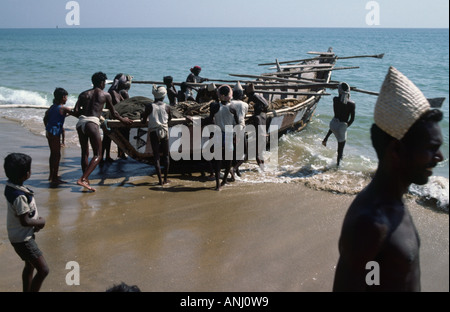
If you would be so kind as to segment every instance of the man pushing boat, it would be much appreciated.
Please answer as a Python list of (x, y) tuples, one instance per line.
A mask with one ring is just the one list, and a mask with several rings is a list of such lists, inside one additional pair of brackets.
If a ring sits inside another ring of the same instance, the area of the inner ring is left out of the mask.
[[(122, 118), (114, 108), (111, 95), (104, 91), (106, 84), (107, 75), (101, 72), (97, 72), (92, 77), (93, 88), (83, 92), (79, 95), (78, 100), (74, 108), (74, 116), (79, 118), (76, 128), (78, 133), (81, 150), (81, 165), (83, 173), (77, 184), (86, 188), (91, 191), (96, 191), (90, 184), (88, 178), (99, 163), (101, 159), (102, 145), (102, 140), (99, 127), (100, 125), (100, 118), (104, 105), (110, 111), (113, 116), (125, 125), (131, 125), (132, 121), (128, 117)], [(89, 141), (93, 151), (93, 157), (89, 163)]]

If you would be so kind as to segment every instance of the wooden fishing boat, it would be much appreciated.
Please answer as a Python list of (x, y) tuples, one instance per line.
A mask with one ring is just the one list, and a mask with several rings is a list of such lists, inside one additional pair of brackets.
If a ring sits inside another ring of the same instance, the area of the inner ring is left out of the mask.
[[(334, 70), (357, 68), (358, 67), (347, 67), (341, 68), (335, 67), (338, 58), (330, 49), (326, 52), (308, 52), (312, 57), (300, 60), (290, 61), (259, 64), (261, 66), (273, 66), (269, 68), (274, 71), (257, 75), (239, 74), (229, 74), (230, 76), (239, 78), (242, 80), (231, 80), (209, 79), (208, 83), (202, 84), (189, 84), (190, 87), (199, 88), (206, 88), (208, 84), (214, 82), (217, 87), (224, 83), (233, 87), (239, 81), (242, 86), (253, 82), (257, 93), (262, 94), (269, 103), (269, 109), (267, 113), (267, 145), (270, 146), (270, 139), (277, 140), (289, 131), (302, 131), (311, 120), (321, 97), (331, 95), (325, 92), (328, 88), (337, 89), (338, 82), (331, 82), (331, 75)], [(123, 136), (123, 125), (117, 120), (105, 120), (102, 124), (103, 131), (127, 154), (135, 160), (152, 164), (153, 160), (153, 154), (147, 130), (147, 125), (135, 119), (130, 130), (129, 137)], [(193, 155), (200, 155), (202, 147), (209, 138), (202, 138), (201, 144), (195, 144), (194, 135), (194, 123), (182, 116), (170, 120), (169, 127), (172, 164), (180, 161), (179, 157), (173, 157), (174, 153), (190, 155), (189, 160), (200, 160)], [(179, 127), (185, 127), (184, 130), (189, 129), (189, 143), (183, 146), (179, 144), (181, 131)], [(163, 85), (163, 82), (151, 81), (133, 81), (133, 83), (141, 83)], [(249, 103), (249, 113), (246, 117), (247, 122), (252, 116), (252, 103)], [(248, 137), (252, 137), (252, 133), (247, 133)], [(208, 103), (204, 103), (204, 107), (208, 107)], [(201, 113), (193, 118), (201, 117)], [(179, 86), (182, 83), (174, 83)]]

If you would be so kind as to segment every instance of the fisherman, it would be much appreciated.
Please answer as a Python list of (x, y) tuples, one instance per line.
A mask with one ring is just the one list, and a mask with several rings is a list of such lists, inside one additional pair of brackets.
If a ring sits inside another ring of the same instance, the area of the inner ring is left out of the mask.
[[(191, 72), (186, 79), (186, 82), (189, 83), (202, 83), (209, 80), (207, 78), (203, 78), (199, 76), (199, 75), (202, 70), (203, 69), (199, 66), (195, 66), (189, 70)], [(192, 87), (187, 87), (187, 98), (192, 97), (194, 100), (195, 98), (193, 92), (194, 88)]]
[(337, 165), (339, 168), (343, 155), (343, 153), (347, 138), (347, 130), (351, 125), (354, 121), (355, 117), (355, 103), (350, 100), (350, 87), (347, 83), (343, 82), (339, 84), (338, 89), (339, 96), (333, 98), (334, 117), (331, 121), (329, 125), (330, 129), (322, 142), (322, 144), (326, 147), (328, 139), (333, 132), (338, 142), (338, 146)]
[[(261, 128), (265, 129), (266, 125), (266, 114), (268, 110), (269, 105), (266, 99), (261, 95), (256, 93), (255, 87), (253, 83), (246, 85), (245, 92), (248, 98), (248, 103), (254, 102), (253, 109), (253, 115), (248, 123), (255, 125), (256, 134), (256, 144), (257, 148), (256, 159), (258, 166), (264, 171), (264, 166), (263, 151), (265, 148), (266, 134), (260, 132)], [(264, 143), (260, 149), (259, 145), (260, 139), (264, 139)]]
[[(111, 95), (107, 92), (103, 91), (106, 85), (107, 75), (101, 72), (97, 72), (92, 77), (93, 88), (83, 92), (79, 95), (78, 100), (74, 108), (73, 115), (79, 118), (76, 128), (78, 133), (81, 149), (81, 165), (83, 173), (77, 184), (86, 188), (91, 191), (96, 191), (90, 184), (88, 179), (90, 175), (98, 165), (101, 159), (102, 145), (102, 141), (100, 133), (100, 119), (104, 105), (109, 110), (112, 116), (124, 124), (128, 126), (133, 123), (130, 119), (121, 117), (114, 107)], [(93, 152), (93, 157), (89, 163), (89, 142)]]
[[(233, 166), (231, 170), (232, 181), (235, 179), (234, 174), (236, 173), (239, 177), (241, 176), (239, 168), (244, 162), (246, 158), (247, 152), (247, 143), (245, 131), (246, 124), (245, 122), (245, 118), (248, 112), (248, 103), (243, 101), (244, 95), (244, 90), (239, 81), (233, 88), (233, 99), (231, 102), (231, 106), (236, 110), (238, 118), (238, 122), (239, 130), (236, 134), (235, 151), (235, 157)], [(241, 152), (240, 146), (243, 145), (243, 149)]]
[(120, 94), (124, 100), (126, 100), (130, 98), (129, 93), (129, 91), (131, 87), (133, 76), (129, 75), (126, 75), (126, 82), (122, 80), (120, 80), (119, 88), (120, 92)]
[(177, 97), (178, 103), (184, 102), (187, 101), (195, 101), (195, 100), (192, 96), (191, 92), (188, 90), (188, 86), (186, 82), (182, 82), (180, 86), (180, 90), (178, 92)]
[[(162, 186), (170, 182), (167, 178), (170, 164), (169, 153), (169, 132), (168, 123), (171, 119), (170, 107), (163, 102), (167, 93), (167, 91), (165, 87), (153, 85), (153, 93), (155, 100), (152, 104), (147, 104), (144, 112), (141, 118), (142, 123), (147, 123), (148, 118), (148, 127), (150, 139), (157, 175), (158, 175), (159, 185)], [(162, 179), (160, 160), (161, 151), (163, 155), (164, 179)]]
[(333, 290), (340, 291), (417, 292), (421, 290), (420, 271), (420, 238), (410, 213), (403, 199), (411, 184), (425, 185), (432, 174), (432, 169), (444, 159), (439, 147), (443, 144), (443, 137), (438, 123), (444, 117), (440, 110), (432, 109), (428, 101), (419, 89), (405, 76), (396, 69), (391, 66), (382, 86), (374, 111), (374, 123), (371, 129), (372, 143), (379, 160), (378, 167), (371, 182), (354, 200), (345, 216), (339, 241), (339, 258), (336, 269)]
[[(232, 159), (234, 157), (227, 158), (227, 155), (233, 154), (233, 139), (228, 137), (227, 126), (232, 126), (232, 130), (239, 121), (236, 110), (231, 105), (231, 101), (233, 94), (231, 87), (227, 85), (222, 85), (218, 90), (219, 102), (212, 102), (210, 105), (210, 115), (204, 120), (204, 124), (208, 124), (213, 123), (221, 129), (222, 135), (222, 155), (221, 159), (213, 159), (214, 163), (216, 186), (215, 190), (220, 191), (222, 186), (226, 184), (231, 169)], [(222, 164), (224, 164), (225, 171), (221, 184), (220, 181), (220, 172), (222, 168)]]
[[(128, 91), (131, 85), (131, 76), (120, 73), (115, 76), (115, 77), (111, 86), (107, 92), (111, 95), (113, 106), (124, 100), (129, 98)], [(111, 139), (105, 132), (103, 136), (102, 147), (102, 158), (101, 162), (114, 162), (110, 155), (111, 143)], [(126, 156), (123, 150), (118, 147), (118, 157), (122, 159), (126, 159)], [(121, 131), (125, 138), (129, 138), (129, 128), (126, 128)]]
[(177, 104), (177, 100), (178, 92), (173, 82), (173, 77), (171, 76), (165, 76), (164, 78), (163, 76), (163, 81), (166, 86), (167, 94), (169, 101), (170, 105), (173, 106)]

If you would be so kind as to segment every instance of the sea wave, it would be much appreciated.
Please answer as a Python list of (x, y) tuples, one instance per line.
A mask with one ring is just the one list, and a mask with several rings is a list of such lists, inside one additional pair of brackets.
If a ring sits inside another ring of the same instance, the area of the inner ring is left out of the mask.
[[(264, 169), (261, 169), (256, 163), (256, 161), (250, 160), (242, 166), (242, 174), (238, 181), (246, 183), (299, 183), (315, 190), (329, 192), (344, 195), (357, 195), (369, 184), (373, 177), (376, 169), (376, 163), (370, 160), (366, 159), (365, 168), (361, 162), (356, 163), (344, 162), (339, 169), (330, 159), (323, 157), (325, 165), (310, 163), (305, 164), (301, 166), (295, 163), (276, 163), (266, 162)], [(412, 184), (407, 195), (413, 198), (419, 203), (436, 211), (440, 212), (449, 213), (449, 179), (441, 176), (432, 176), (427, 184), (423, 186)], [(270, 159), (270, 153), (267, 154), (269, 161)]]
[[(43, 106), (50, 106), (52, 103), (53, 95), (49, 93), (33, 91), (30, 90), (16, 89), (0, 86), (0, 105), (22, 105), (42, 107)], [(77, 100), (77, 95), (69, 95), (66, 105), (72, 107), (74, 106)]]
[(48, 95), (43, 93), (32, 91), (27, 90), (13, 89), (5, 87), (0, 87), (0, 104), (21, 104), (41, 106), (49, 105)]
[(426, 185), (421, 186), (419, 185), (412, 185), (410, 188), (410, 193), (418, 197), (418, 200), (423, 204), (435, 207), (444, 212), (449, 213), (449, 180), (443, 177), (437, 177), (433, 176)]

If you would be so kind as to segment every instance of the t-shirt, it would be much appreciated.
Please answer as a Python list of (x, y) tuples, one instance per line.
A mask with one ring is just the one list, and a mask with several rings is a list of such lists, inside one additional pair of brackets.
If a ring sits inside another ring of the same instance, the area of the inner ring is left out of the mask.
[(229, 103), (225, 105), (221, 103), (220, 104), (219, 110), (215, 113), (214, 117), (214, 121), (217, 126), (223, 131), (221, 132), (226, 132), (226, 125), (230, 125), (234, 127), (236, 123), (234, 116), (235, 111), (234, 110), (231, 106), (231, 104)]
[(164, 128), (167, 132), (168, 131), (168, 127), (169, 115), (167, 111), (167, 107), (165, 103), (160, 101), (153, 103), (152, 104), (152, 111), (150, 115), (149, 114), (149, 119), (148, 126), (149, 132), (158, 131)]
[(34, 192), (26, 187), (21, 185), (17, 185), (7, 182), (4, 192), (4, 194), (7, 200), (8, 209), (7, 216), (7, 225), (8, 237), (11, 243), (19, 243), (27, 241), (33, 237), (34, 233), (34, 227), (26, 227), (21, 224), (20, 220), (20, 216), (27, 213), (31, 219), (38, 220), (38, 212), (34, 197)]
[(241, 129), (245, 128), (245, 118), (248, 112), (248, 104), (245, 102), (238, 100), (233, 100), (232, 102), (231, 100), (231, 105), (236, 111), (238, 117), (239, 123), (239, 125), (243, 128)]

